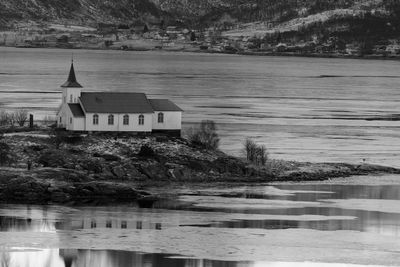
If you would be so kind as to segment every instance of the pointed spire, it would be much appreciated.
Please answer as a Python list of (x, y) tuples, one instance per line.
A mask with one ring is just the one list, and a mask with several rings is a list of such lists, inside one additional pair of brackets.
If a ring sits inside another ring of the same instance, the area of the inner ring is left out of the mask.
[(69, 74), (68, 79), (61, 87), (76, 88), (82, 88), (82, 87), (77, 81), (74, 69), (73, 60), (73, 56), (72, 54), (71, 62), (71, 66)]

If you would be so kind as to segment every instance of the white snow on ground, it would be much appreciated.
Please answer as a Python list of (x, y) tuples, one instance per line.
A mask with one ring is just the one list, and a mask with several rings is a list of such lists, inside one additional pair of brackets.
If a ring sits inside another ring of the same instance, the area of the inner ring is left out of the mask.
[(290, 20), (270, 29), (267, 28), (267, 24), (259, 22), (260, 23), (253, 23), (248, 26), (238, 30), (233, 30), (225, 32), (223, 35), (232, 37), (247, 36), (249, 37), (254, 36), (263, 36), (268, 33), (280, 32), (297, 31), (301, 27), (306, 26), (312, 23), (317, 22), (323, 22), (327, 21), (333, 17), (338, 17), (357, 16), (365, 12), (365, 11), (349, 9), (336, 9), (334, 10), (324, 11), (324, 12), (303, 17), (297, 18)]
[(98, 29), (94, 28), (85, 26), (64, 25), (58, 24), (50, 24), (49, 28), (54, 29), (59, 31), (70, 32), (86, 32), (90, 31), (94, 32)]
[(30, 137), (45, 138), (49, 138), (49, 135), (47, 134), (42, 133), (28, 132), (18, 132), (14, 133), (7, 133), (3, 135), (7, 137), (17, 136)]
[(387, 11), (383, 9), (374, 9), (374, 7), (378, 7), (382, 0), (369, 0), (365, 1), (360, 1), (356, 3), (353, 7), (346, 9), (337, 9), (325, 11), (317, 14), (313, 14), (306, 17), (301, 17), (293, 19), (270, 28), (268, 22), (257, 22), (244, 24), (241, 29), (233, 30), (228, 31), (223, 33), (224, 36), (237, 37), (244, 36), (242, 37), (263, 36), (267, 33), (279, 32), (296, 31), (301, 27), (307, 26), (312, 23), (319, 22), (325, 22), (333, 18), (338, 17), (361, 16), (370, 10), (373, 12), (378, 12), (384, 13)]

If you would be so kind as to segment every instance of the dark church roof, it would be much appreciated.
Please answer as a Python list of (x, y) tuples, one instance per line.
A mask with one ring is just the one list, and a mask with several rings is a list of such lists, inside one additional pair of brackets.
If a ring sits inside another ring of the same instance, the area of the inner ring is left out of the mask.
[(77, 81), (74, 69), (73, 63), (72, 61), (68, 79), (61, 87), (66, 88), (82, 88), (82, 87)]
[(149, 99), (150, 103), (155, 111), (184, 111), (180, 108), (174, 103), (167, 99)]
[(154, 113), (153, 109), (149, 101), (144, 93), (131, 93), (109, 92), (83, 92), (80, 98), (81, 102), (86, 113)]
[(74, 117), (85, 117), (85, 115), (80, 105), (81, 104), (68, 104), (69, 107)]

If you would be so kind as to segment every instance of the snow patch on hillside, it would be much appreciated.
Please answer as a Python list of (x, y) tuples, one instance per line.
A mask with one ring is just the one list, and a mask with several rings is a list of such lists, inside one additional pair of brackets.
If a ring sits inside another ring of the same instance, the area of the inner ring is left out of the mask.
[(254, 36), (261, 37), (268, 33), (281, 32), (298, 31), (301, 27), (305, 27), (313, 23), (320, 22), (325, 22), (331, 19), (335, 18), (355, 16), (360, 16), (366, 13), (366, 10), (344, 9), (335, 9), (307, 16), (308, 17), (296, 18), (288, 21), (271, 27), (271, 23), (265, 22), (259, 22), (244, 24), (242, 29), (228, 31), (223, 34), (224, 36), (237, 37), (242, 36), (246, 37), (250, 37)]

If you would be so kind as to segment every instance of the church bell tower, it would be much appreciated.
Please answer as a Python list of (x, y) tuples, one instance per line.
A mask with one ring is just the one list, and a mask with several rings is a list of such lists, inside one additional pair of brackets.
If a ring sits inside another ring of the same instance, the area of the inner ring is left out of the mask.
[(57, 114), (58, 121), (57, 122), (58, 127), (63, 128), (65, 128), (67, 124), (67, 114), (68, 108), (69, 110), (68, 104), (78, 104), (79, 102), (79, 97), (81, 96), (81, 92), (83, 87), (78, 82), (76, 78), (73, 59), (72, 58), (70, 70), (67, 81), (63, 84), (61, 85), (62, 91), (62, 103), (59, 111)]
[(63, 104), (78, 103), (78, 100), (81, 95), (82, 86), (78, 83), (76, 78), (73, 61), (72, 59), (69, 75), (67, 80), (61, 87), (63, 91)]

